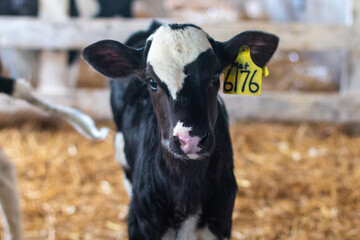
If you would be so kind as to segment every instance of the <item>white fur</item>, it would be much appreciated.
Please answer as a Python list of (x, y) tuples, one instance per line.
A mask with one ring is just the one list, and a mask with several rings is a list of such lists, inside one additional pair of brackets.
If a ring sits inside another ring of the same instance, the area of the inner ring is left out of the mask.
[(187, 154), (187, 157), (193, 160), (199, 159), (200, 156), (199, 155), (194, 153), (189, 153), (191, 154)]
[(188, 27), (184, 29), (174, 30), (167, 26), (162, 26), (153, 34), (149, 38), (152, 42), (148, 55), (147, 62), (152, 66), (154, 71), (157, 75), (167, 86), (173, 99), (176, 100), (177, 92), (182, 88), (185, 78), (184, 67), (195, 60), (201, 53), (211, 48), (211, 46), (206, 34), (203, 30), (192, 27)]
[(190, 127), (185, 127), (183, 122), (178, 121), (176, 125), (173, 130), (173, 136), (176, 136), (178, 134), (189, 134), (189, 132), (193, 129)]
[(132, 184), (129, 179), (125, 176), (124, 177), (123, 183), (125, 188), (125, 189), (127, 192), (130, 199), (132, 198)]
[(192, 215), (190, 216), (182, 223), (180, 228), (178, 232), (176, 240), (198, 240), (197, 224), (198, 224), (199, 219), (199, 215), (195, 214), (197, 215)]
[(218, 239), (209, 229), (207, 226), (201, 229), (196, 228), (199, 221), (199, 216), (200, 215), (196, 214), (188, 217), (181, 225), (177, 233), (175, 231), (173, 228), (169, 228), (166, 233), (162, 236), (161, 240), (214, 240)]
[(16, 79), (14, 86), (14, 89), (12, 95), (13, 97), (23, 99), (28, 100), (32, 98), (31, 93), (33, 90), (29, 82), (24, 79), (18, 78), (20, 79)]
[(116, 160), (120, 163), (123, 168), (128, 169), (130, 168), (126, 159), (125, 152), (124, 153), (125, 143), (123, 133), (119, 132), (117, 133), (116, 134), (114, 140), (115, 156)]
[[(129, 165), (126, 159), (125, 152), (125, 144), (124, 137), (122, 132), (117, 132), (114, 138), (115, 157), (116, 159), (124, 169), (129, 169)], [(132, 198), (132, 185), (129, 179), (125, 176), (124, 177), (123, 183), (125, 188), (125, 189), (127, 192), (129, 197)]]
[(201, 229), (198, 231), (199, 239), (204, 240), (216, 240), (217, 238), (209, 229), (207, 226), (205, 228)]
[(175, 240), (176, 238), (176, 233), (174, 229), (173, 228), (169, 228), (162, 237), (161, 240)]

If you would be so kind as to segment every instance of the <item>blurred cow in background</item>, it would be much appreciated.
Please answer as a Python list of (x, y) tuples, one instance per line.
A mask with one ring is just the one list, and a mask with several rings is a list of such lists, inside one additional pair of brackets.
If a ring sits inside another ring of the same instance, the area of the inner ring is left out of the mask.
[[(22, 79), (15, 79), (5, 78), (0, 76), (0, 93), (4, 93), (13, 97), (25, 100), (31, 104), (66, 121), (71, 125), (80, 133), (89, 139), (102, 140), (107, 136), (109, 130), (105, 128), (98, 130), (95, 125), (92, 119), (88, 116), (75, 109), (67, 107), (54, 105), (46, 102), (32, 95), (33, 90), (28, 82)], [(19, 200), (19, 193), (16, 179), (15, 168), (11, 161), (4, 155), (0, 148), (0, 208), (2, 214), (5, 233), (5, 240), (23, 240), (22, 222), (21, 211)]]
[[(43, 0), (0, 0), (0, 15), (15, 16), (20, 16), (45, 17), (49, 16), (53, 18), (62, 17), (62, 18), (71, 17), (91, 18), (112, 17), (118, 16), (125, 17), (132, 17), (132, 0), (70, 0), (68, 15), (65, 17), (58, 6), (60, 4), (64, 4), (65, 1)], [(13, 78), (24, 78), (35, 82), (38, 78), (39, 60), (39, 51), (32, 51), (9, 49), (0, 48), (0, 59), (3, 63), (5, 69), (9, 76)], [(76, 61), (79, 55), (77, 51), (70, 51), (68, 57), (68, 62), (72, 69), (69, 73), (70, 82), (74, 82), (77, 77), (78, 61)]]
[[(101, 140), (105, 138), (108, 133), (108, 129), (104, 128), (98, 130), (91, 118), (74, 109), (66, 107), (53, 105), (45, 102), (35, 97), (31, 93), (32, 90), (26, 81), (19, 79), (18, 80), (8, 79), (0, 77), (0, 93), (4, 93), (14, 96), (12, 97), (23, 99), (42, 109), (55, 115), (63, 119), (71, 125), (80, 133), (84, 136), (90, 139)], [(19, 198), (19, 194), (14, 165), (0, 149), (0, 206), (2, 221), (5, 231), (5, 240), (23, 240), (22, 217)]]

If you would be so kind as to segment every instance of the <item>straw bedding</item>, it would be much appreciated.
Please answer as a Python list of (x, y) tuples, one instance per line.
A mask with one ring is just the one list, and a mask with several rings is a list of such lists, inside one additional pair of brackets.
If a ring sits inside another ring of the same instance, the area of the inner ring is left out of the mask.
[[(353, 127), (330, 124), (293, 124), (240, 122), (231, 126), (235, 163), (235, 173), (239, 186), (233, 218), (233, 239), (358, 239), (360, 232), (360, 138)], [(103, 142), (93, 142), (83, 138), (65, 124), (29, 123), (24, 125), (1, 128), (0, 133), (0, 145), (17, 167), (24, 217), (25, 235), (27, 239), (127, 239), (126, 223), (129, 200), (122, 185), (122, 172), (118, 163), (114, 160), (112, 140), (114, 132)], [(112, 123), (101, 123), (109, 126), (114, 129)]]

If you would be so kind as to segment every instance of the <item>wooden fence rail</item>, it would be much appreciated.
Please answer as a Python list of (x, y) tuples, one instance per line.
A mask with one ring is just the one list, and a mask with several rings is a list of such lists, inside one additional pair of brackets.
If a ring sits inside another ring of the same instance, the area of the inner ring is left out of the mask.
[[(123, 41), (136, 31), (146, 29), (153, 19), (133, 19), (129, 20), (119, 19), (95, 19), (91, 20), (71, 19), (60, 22), (51, 22), (34, 18), (18, 17), (0, 17), (0, 47), (7, 47), (25, 49), (59, 50), (74, 49), (80, 49), (87, 45), (99, 40), (106, 39), (115, 39)], [(245, 30), (260, 30), (275, 33), (281, 38), (280, 50), (311, 50), (315, 51), (338, 50), (356, 50), (360, 51), (360, 27), (356, 27), (340, 25), (319, 25), (301, 24), (295, 23), (287, 24), (263, 22), (245, 21), (241, 22), (230, 22), (198, 24), (201, 27), (213, 37), (220, 41), (224, 41)], [(162, 22), (184, 22), (184, 20), (175, 19), (171, 20), (167, 19), (158, 19)]]
[[(259, 97), (245, 97), (224, 95), (228, 110), (233, 120), (241, 118), (254, 118), (266, 120), (299, 120), (322, 121), (351, 122), (360, 122), (360, 77), (358, 67), (360, 62), (358, 57), (360, 52), (360, 25), (354, 24), (353, 26), (333, 25), (285, 24), (262, 22), (237, 22), (227, 23), (208, 23), (198, 24), (213, 37), (218, 40), (226, 40), (240, 32), (251, 29), (271, 32), (280, 36), (280, 50), (308, 50), (315, 51), (342, 50), (352, 53), (343, 65), (348, 66), (346, 79), (342, 79), (341, 88), (338, 94), (319, 94), (266, 92)], [(69, 19), (60, 22), (48, 21), (32, 18), (18, 18), (0, 17), (0, 48), (11, 48), (47, 50), (54, 53), (56, 58), (56, 51), (70, 49), (81, 49), (85, 46), (101, 39), (116, 39), (122, 41), (135, 31), (146, 29), (152, 20), (148, 19), (134, 19), (130, 20), (118, 19), (103, 19), (91, 20)], [(90, 91), (75, 89), (70, 89), (60, 94), (44, 92), (38, 93), (53, 102), (69, 105), (79, 108), (97, 118), (110, 118), (109, 97), (109, 90), (94, 90)], [(9, 111), (9, 101), (0, 99), (0, 112)], [(181, 20), (159, 19), (163, 22), (185, 22)], [(64, 78), (56, 81), (65, 82)], [(47, 82), (46, 78), (40, 81)], [(69, 87), (64, 85), (65, 90)]]

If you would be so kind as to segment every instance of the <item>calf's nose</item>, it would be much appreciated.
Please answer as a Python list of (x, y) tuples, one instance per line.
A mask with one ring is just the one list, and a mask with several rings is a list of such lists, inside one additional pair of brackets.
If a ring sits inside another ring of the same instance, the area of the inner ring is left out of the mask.
[(193, 153), (191, 154), (197, 153), (201, 150), (198, 146), (199, 143), (201, 139), (199, 137), (195, 136), (191, 136), (187, 133), (177, 133), (176, 136), (180, 143), (180, 147), (185, 154), (188, 154)]

